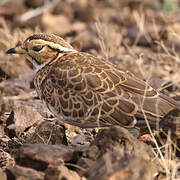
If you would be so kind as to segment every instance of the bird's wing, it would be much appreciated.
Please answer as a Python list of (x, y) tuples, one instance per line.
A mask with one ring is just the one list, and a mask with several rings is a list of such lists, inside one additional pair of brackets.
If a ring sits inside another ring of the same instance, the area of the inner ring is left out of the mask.
[[(68, 62), (63, 64), (54, 66), (54, 68), (41, 85), (42, 94), (47, 94), (42, 97), (55, 109), (57, 113), (66, 116), (79, 123), (83, 127), (90, 127), (92, 122), (97, 121), (96, 125), (115, 125), (130, 126), (135, 124), (135, 116), (143, 117), (143, 115), (141, 108), (147, 113), (149, 117), (161, 117), (165, 110), (169, 110), (173, 105), (159, 96), (159, 94), (150, 86), (145, 82), (119, 70), (112, 64), (92, 56), (86, 56), (76, 57), (82, 62), (70, 63), (68, 66)], [(156, 111), (156, 105), (157, 101), (160, 105), (160, 112)], [(50, 96), (47, 96), (48, 92)]]
[[(148, 119), (153, 120), (158, 120), (162, 117), (168, 112), (173, 109), (179, 107), (179, 104), (175, 101), (168, 97), (159, 93), (144, 81), (137, 78), (129, 73), (121, 71), (116, 67), (110, 63), (106, 61), (102, 61), (94, 57), (94, 62), (89, 67), (84, 69), (84, 76), (88, 85), (88, 88), (93, 89), (94, 94), (101, 94), (100, 96), (103, 102), (102, 111), (105, 111), (105, 114), (109, 114), (110, 119), (112, 118), (115, 122), (118, 121), (123, 124), (126, 125), (130, 124), (130, 122), (133, 122), (133, 118), (134, 116), (145, 119), (144, 113)], [(107, 113), (108, 110), (111, 113)]]

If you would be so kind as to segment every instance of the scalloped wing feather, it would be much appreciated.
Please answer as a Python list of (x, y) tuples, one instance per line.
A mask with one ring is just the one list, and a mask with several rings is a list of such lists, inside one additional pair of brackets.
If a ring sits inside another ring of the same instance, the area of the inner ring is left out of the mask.
[(50, 109), (56, 112), (56, 114), (64, 117), (68, 123), (82, 127), (92, 127), (114, 125), (133, 126), (136, 122), (136, 116), (143, 118), (142, 108), (144, 110), (148, 118), (156, 119), (157, 117), (161, 117), (176, 106), (175, 103), (170, 101), (167, 97), (165, 98), (159, 94), (151, 87), (147, 83), (119, 70), (115, 66), (108, 62), (97, 58), (91, 55), (83, 53), (73, 53), (61, 58), (52, 64), (52, 70), (47, 75), (45, 79), (39, 83), (37, 81), (37, 89), (41, 90), (42, 97), (46, 102), (49, 108)]

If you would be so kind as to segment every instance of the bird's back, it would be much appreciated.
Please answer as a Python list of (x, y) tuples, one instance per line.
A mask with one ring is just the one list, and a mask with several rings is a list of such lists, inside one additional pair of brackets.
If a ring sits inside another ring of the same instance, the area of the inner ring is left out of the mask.
[(65, 121), (71, 124), (77, 125), (81, 127), (91, 127), (115, 125), (128, 126), (133, 126), (136, 122), (136, 117), (140, 118), (144, 118), (144, 112), (148, 120), (157, 120), (163, 117), (169, 111), (179, 106), (179, 104), (166, 96), (160, 94), (145, 82), (127, 73), (121, 71), (112, 64), (105, 60), (97, 58), (91, 55), (84, 53), (77, 52), (75, 53), (69, 53), (49, 63), (36, 74), (35, 81), (35, 85), (39, 95), (46, 103), (50, 110), (54, 112), (58, 116), (63, 116)]

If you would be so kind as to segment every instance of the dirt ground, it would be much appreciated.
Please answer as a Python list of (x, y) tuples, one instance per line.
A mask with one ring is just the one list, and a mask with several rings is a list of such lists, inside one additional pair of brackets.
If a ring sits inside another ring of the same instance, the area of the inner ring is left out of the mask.
[(170, 180), (180, 179), (180, 111), (176, 110), (167, 114), (159, 128), (155, 131), (149, 131), (144, 135), (136, 138), (123, 127), (111, 127), (107, 129), (82, 129), (62, 123), (54, 118), (36, 94), (33, 82), (33, 69), (31, 64), (21, 56), (5, 54), (6, 50), (19, 44), (30, 35), (40, 32), (51, 33), (61, 36), (69, 42), (75, 49), (96, 55), (112, 62), (124, 71), (128, 71), (147, 82), (158, 91), (160, 91), (180, 102), (180, 15), (179, 11), (180, 1), (176, 0), (87, 0), (0, 0), (0, 7), (0, 180), (77, 180), (141, 180)]

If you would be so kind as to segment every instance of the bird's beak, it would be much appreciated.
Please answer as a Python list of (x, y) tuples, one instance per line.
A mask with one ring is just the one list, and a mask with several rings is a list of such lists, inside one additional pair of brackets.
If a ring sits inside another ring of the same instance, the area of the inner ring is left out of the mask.
[(27, 50), (21, 47), (22, 46), (18, 46), (14, 48), (11, 48), (5, 52), (8, 54), (13, 54), (11, 53), (18, 54), (27, 54)]

